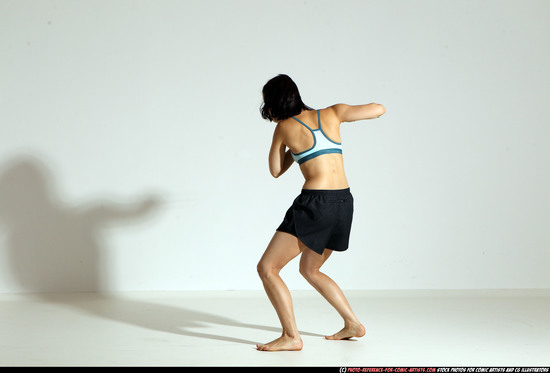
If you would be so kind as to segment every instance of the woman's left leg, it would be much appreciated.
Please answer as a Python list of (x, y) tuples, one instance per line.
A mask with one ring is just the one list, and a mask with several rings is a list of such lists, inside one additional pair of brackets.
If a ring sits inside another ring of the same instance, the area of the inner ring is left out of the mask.
[(282, 268), (291, 260), (300, 254), (301, 250), (296, 237), (290, 234), (277, 231), (273, 237), (257, 266), (258, 273), (262, 281), (267, 295), (275, 309), (283, 329), (281, 337), (269, 343), (261, 345), (257, 345), (257, 349), (263, 351), (300, 350), (302, 347), (302, 343), (294, 316), (292, 300), (289, 290), (279, 275)]

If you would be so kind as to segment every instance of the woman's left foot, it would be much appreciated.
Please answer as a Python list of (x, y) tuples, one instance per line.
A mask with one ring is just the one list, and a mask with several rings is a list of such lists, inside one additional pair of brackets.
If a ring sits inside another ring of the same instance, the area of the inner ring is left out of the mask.
[(300, 337), (294, 338), (284, 335), (279, 338), (273, 341), (266, 344), (261, 345), (259, 344), (256, 346), (258, 351), (299, 351), (302, 349), (303, 345), (302, 341)]

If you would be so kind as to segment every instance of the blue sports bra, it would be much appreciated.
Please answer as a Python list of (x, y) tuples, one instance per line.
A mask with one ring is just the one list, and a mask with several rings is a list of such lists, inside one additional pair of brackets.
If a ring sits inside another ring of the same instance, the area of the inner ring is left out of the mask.
[(291, 117), (303, 125), (310, 130), (314, 138), (314, 142), (313, 146), (309, 149), (299, 153), (295, 154), (291, 151), (292, 158), (300, 165), (305, 162), (316, 157), (324, 154), (335, 153), (342, 153), (342, 144), (337, 142), (332, 141), (323, 131), (321, 127), (320, 114), (319, 110), (317, 110), (318, 118), (318, 129), (312, 129), (304, 123), (295, 117)]

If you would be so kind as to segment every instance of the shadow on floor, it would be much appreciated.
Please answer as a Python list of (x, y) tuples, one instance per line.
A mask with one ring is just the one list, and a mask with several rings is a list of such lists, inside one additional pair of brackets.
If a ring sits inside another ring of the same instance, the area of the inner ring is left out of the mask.
[[(160, 207), (160, 198), (144, 198), (135, 203), (128, 204), (118, 203), (111, 200), (78, 205), (68, 204), (60, 198), (52, 171), (43, 161), (31, 156), (22, 156), (0, 166), (0, 228), (6, 232), (6, 247), (0, 254), (9, 265), (11, 278), (25, 291), (42, 301), (51, 302), (100, 317), (153, 330), (224, 341), (252, 344), (256, 342), (230, 337), (198, 332), (190, 329), (215, 324), (280, 332), (278, 328), (243, 323), (220, 316), (187, 309), (105, 295), (101, 292), (109, 289), (104, 280), (109, 277), (105, 270), (109, 255), (103, 235), (106, 228), (119, 226), (147, 218)], [(74, 293), (87, 292), (86, 296), (76, 298)], [(71, 294), (50, 294), (62, 292)]]
[[(253, 341), (240, 338), (198, 331), (193, 329), (208, 328), (218, 325), (240, 328), (247, 328), (273, 332), (279, 335), (281, 331), (280, 327), (274, 327), (240, 322), (217, 314), (193, 310), (193, 299), (189, 299), (190, 307), (174, 306), (151, 302), (132, 299), (119, 295), (96, 293), (86, 294), (33, 294), (32, 297), (40, 301), (58, 305), (98, 317), (151, 330), (187, 336), (249, 345), (254, 346), (258, 343), (263, 343), (267, 341)], [(322, 337), (322, 335), (300, 331), (302, 335)], [(228, 297), (221, 302), (232, 301)], [(219, 309), (225, 308), (223, 302)]]

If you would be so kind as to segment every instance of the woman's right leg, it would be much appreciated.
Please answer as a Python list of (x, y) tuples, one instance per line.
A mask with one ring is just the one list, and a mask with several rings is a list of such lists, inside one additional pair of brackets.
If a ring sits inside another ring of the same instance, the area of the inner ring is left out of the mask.
[(326, 337), (326, 339), (334, 340), (341, 339), (348, 339), (354, 337), (361, 337), (365, 335), (365, 329), (356, 316), (339, 286), (329, 277), (320, 271), (321, 267), (331, 255), (331, 250), (325, 249), (322, 256), (311, 250), (307, 249), (303, 251), (300, 261), (300, 272), (309, 283), (334, 307), (344, 320), (344, 328), (336, 334)]
[(273, 237), (257, 266), (258, 272), (268, 296), (275, 309), (283, 329), (281, 337), (269, 343), (262, 345), (257, 345), (258, 350), (266, 351), (299, 350), (302, 348), (302, 342), (299, 334), (294, 315), (292, 301), (289, 290), (279, 275), (280, 270), (291, 260), (300, 254), (301, 250), (299, 245), (297, 237), (287, 233), (277, 231)]

